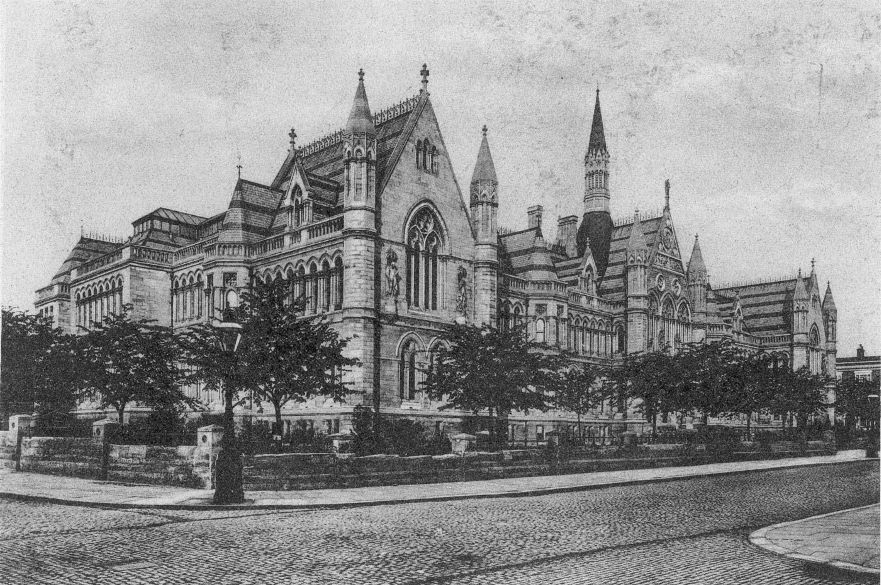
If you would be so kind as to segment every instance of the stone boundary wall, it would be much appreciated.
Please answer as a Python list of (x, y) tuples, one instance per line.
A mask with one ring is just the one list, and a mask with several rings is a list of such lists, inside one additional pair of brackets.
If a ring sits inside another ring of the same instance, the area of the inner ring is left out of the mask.
[(15, 469), (16, 437), (9, 431), (0, 431), (0, 468)]
[(737, 452), (724, 454), (708, 453), (704, 448), (689, 449), (681, 445), (656, 445), (627, 448), (607, 447), (558, 457), (541, 450), (520, 450), (495, 453), (466, 452), (463, 456), (455, 455), (399, 457), (395, 455), (379, 455), (363, 457), (342, 457), (335, 454), (300, 454), (262, 455), (246, 458), (244, 462), (244, 488), (249, 491), (275, 491), (414, 484), (622, 470), (692, 465), (729, 461), (756, 460), (831, 454), (836, 452), (834, 443), (812, 442), (805, 445), (791, 444), (764, 450), (747, 443)]
[(102, 464), (104, 451), (102, 442), (87, 438), (55, 437), (23, 437), (21, 441), (20, 471), (99, 479), (102, 474)]
[[(210, 486), (211, 480), (210, 459), (209, 454), (195, 446), (171, 447), (144, 445), (110, 445), (100, 439), (61, 437), (22, 437), (21, 442), (20, 471), (135, 483), (143, 483), (201, 488)], [(16, 459), (16, 447), (4, 433), (0, 437), (0, 467), (15, 469)]]
[[(743, 443), (731, 453), (711, 453), (701, 446), (691, 448), (683, 445), (646, 445), (626, 447), (603, 447), (566, 453), (543, 450), (509, 450), (496, 453), (467, 452), (463, 455), (415, 456), (378, 455), (362, 457), (333, 453), (262, 455), (244, 458), (244, 488), (249, 491), (318, 489), (444, 482), (691, 465), (717, 462), (770, 459), (835, 453), (835, 444), (818, 441), (805, 443), (780, 443), (763, 446), (753, 443)], [(20, 471), (139, 483), (171, 485), (206, 489), (211, 487), (211, 463), (216, 454), (212, 440), (196, 446), (174, 447), (139, 445), (113, 445), (99, 438), (43, 437), (15, 437), (9, 432), (0, 432), (0, 467), (16, 467), (16, 441), (20, 441)]]
[(180, 486), (197, 488), (210, 486), (210, 465), (207, 457), (201, 457), (197, 446), (170, 447), (146, 445), (111, 445), (108, 460), (107, 480)]

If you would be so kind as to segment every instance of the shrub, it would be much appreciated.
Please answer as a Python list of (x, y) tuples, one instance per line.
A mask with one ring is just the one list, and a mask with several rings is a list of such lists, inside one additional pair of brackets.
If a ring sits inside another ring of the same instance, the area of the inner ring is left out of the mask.
[(117, 435), (110, 439), (115, 443), (133, 445), (152, 445), (171, 446), (196, 445), (196, 431), (188, 432), (186, 419), (180, 412), (174, 409), (154, 409), (144, 418), (132, 418), (127, 425), (122, 426), (118, 431)]
[(450, 444), (445, 435), (429, 432), (420, 422), (404, 418), (380, 417), (379, 424), (374, 426), (374, 414), (371, 409), (364, 407), (355, 408), (353, 423), (353, 452), (359, 456), (384, 453), (395, 454), (403, 456), (441, 454), (450, 452)]

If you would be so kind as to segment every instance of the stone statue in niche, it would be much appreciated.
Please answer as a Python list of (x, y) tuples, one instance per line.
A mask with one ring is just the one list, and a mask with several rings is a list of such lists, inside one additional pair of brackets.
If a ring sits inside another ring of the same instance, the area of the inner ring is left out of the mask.
[(400, 277), (397, 264), (398, 258), (396, 253), (393, 249), (389, 249), (386, 256), (386, 268), (385, 272), (386, 286), (386, 296), (397, 301), (399, 294), (399, 287)]
[(397, 315), (397, 304), (400, 288), (399, 284), (401, 278), (399, 274), (397, 264), (398, 258), (397, 253), (392, 249), (388, 249), (386, 256), (386, 264), (384, 276), (385, 278), (385, 297), (384, 312)]
[(456, 309), (460, 314), (465, 315), (467, 311), (467, 271), (463, 266), (459, 266), (457, 273), (457, 286)]

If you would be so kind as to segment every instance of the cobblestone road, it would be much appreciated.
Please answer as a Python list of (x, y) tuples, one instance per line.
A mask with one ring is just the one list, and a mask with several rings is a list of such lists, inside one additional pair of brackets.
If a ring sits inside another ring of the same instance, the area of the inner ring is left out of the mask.
[(879, 496), (878, 463), (866, 461), (852, 464), (791, 469), (657, 483), (545, 496), (383, 506), (332, 511), (236, 512), (119, 511), (0, 500), (0, 583), (200, 583), (223, 584), (268, 583), (677, 583), (797, 583), (812, 584), (878, 582), (843, 573), (832, 573), (769, 553), (748, 543), (749, 532), (766, 525), (876, 502)]

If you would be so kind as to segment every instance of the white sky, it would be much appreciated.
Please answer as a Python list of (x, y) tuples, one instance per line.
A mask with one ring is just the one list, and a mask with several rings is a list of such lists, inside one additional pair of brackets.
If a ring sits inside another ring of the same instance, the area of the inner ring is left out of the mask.
[(33, 291), (48, 283), (82, 229), (129, 236), (133, 219), (160, 206), (207, 215), (223, 210), (232, 191), (240, 156), (244, 177), (268, 184), (286, 154), (289, 127), (296, 127), (301, 144), (344, 126), (361, 66), (374, 112), (418, 92), (421, 63), (429, 63), (431, 96), (460, 185), (469, 181), (484, 122), (490, 127), (490, 142), (501, 184), (500, 223), (515, 228), (525, 227), (527, 206), (540, 202), (552, 237), (557, 215), (581, 214), (583, 157), (598, 83), (612, 165), (612, 208), (615, 217), (662, 206), (664, 178), (672, 182), (671, 208), (685, 258), (698, 232), (713, 284), (759, 277), (791, 276), (815, 256), (821, 285), (831, 279), (839, 314), (839, 356), (852, 355), (859, 342), (871, 353), (881, 353), (881, 276), (878, 269), (881, 172), (879, 89), (881, 82), (881, 15), (872, 2), (680, 3), (583, 3), (255, 2), (12, 2), (3, 7), (2, 304), (32, 309)]

